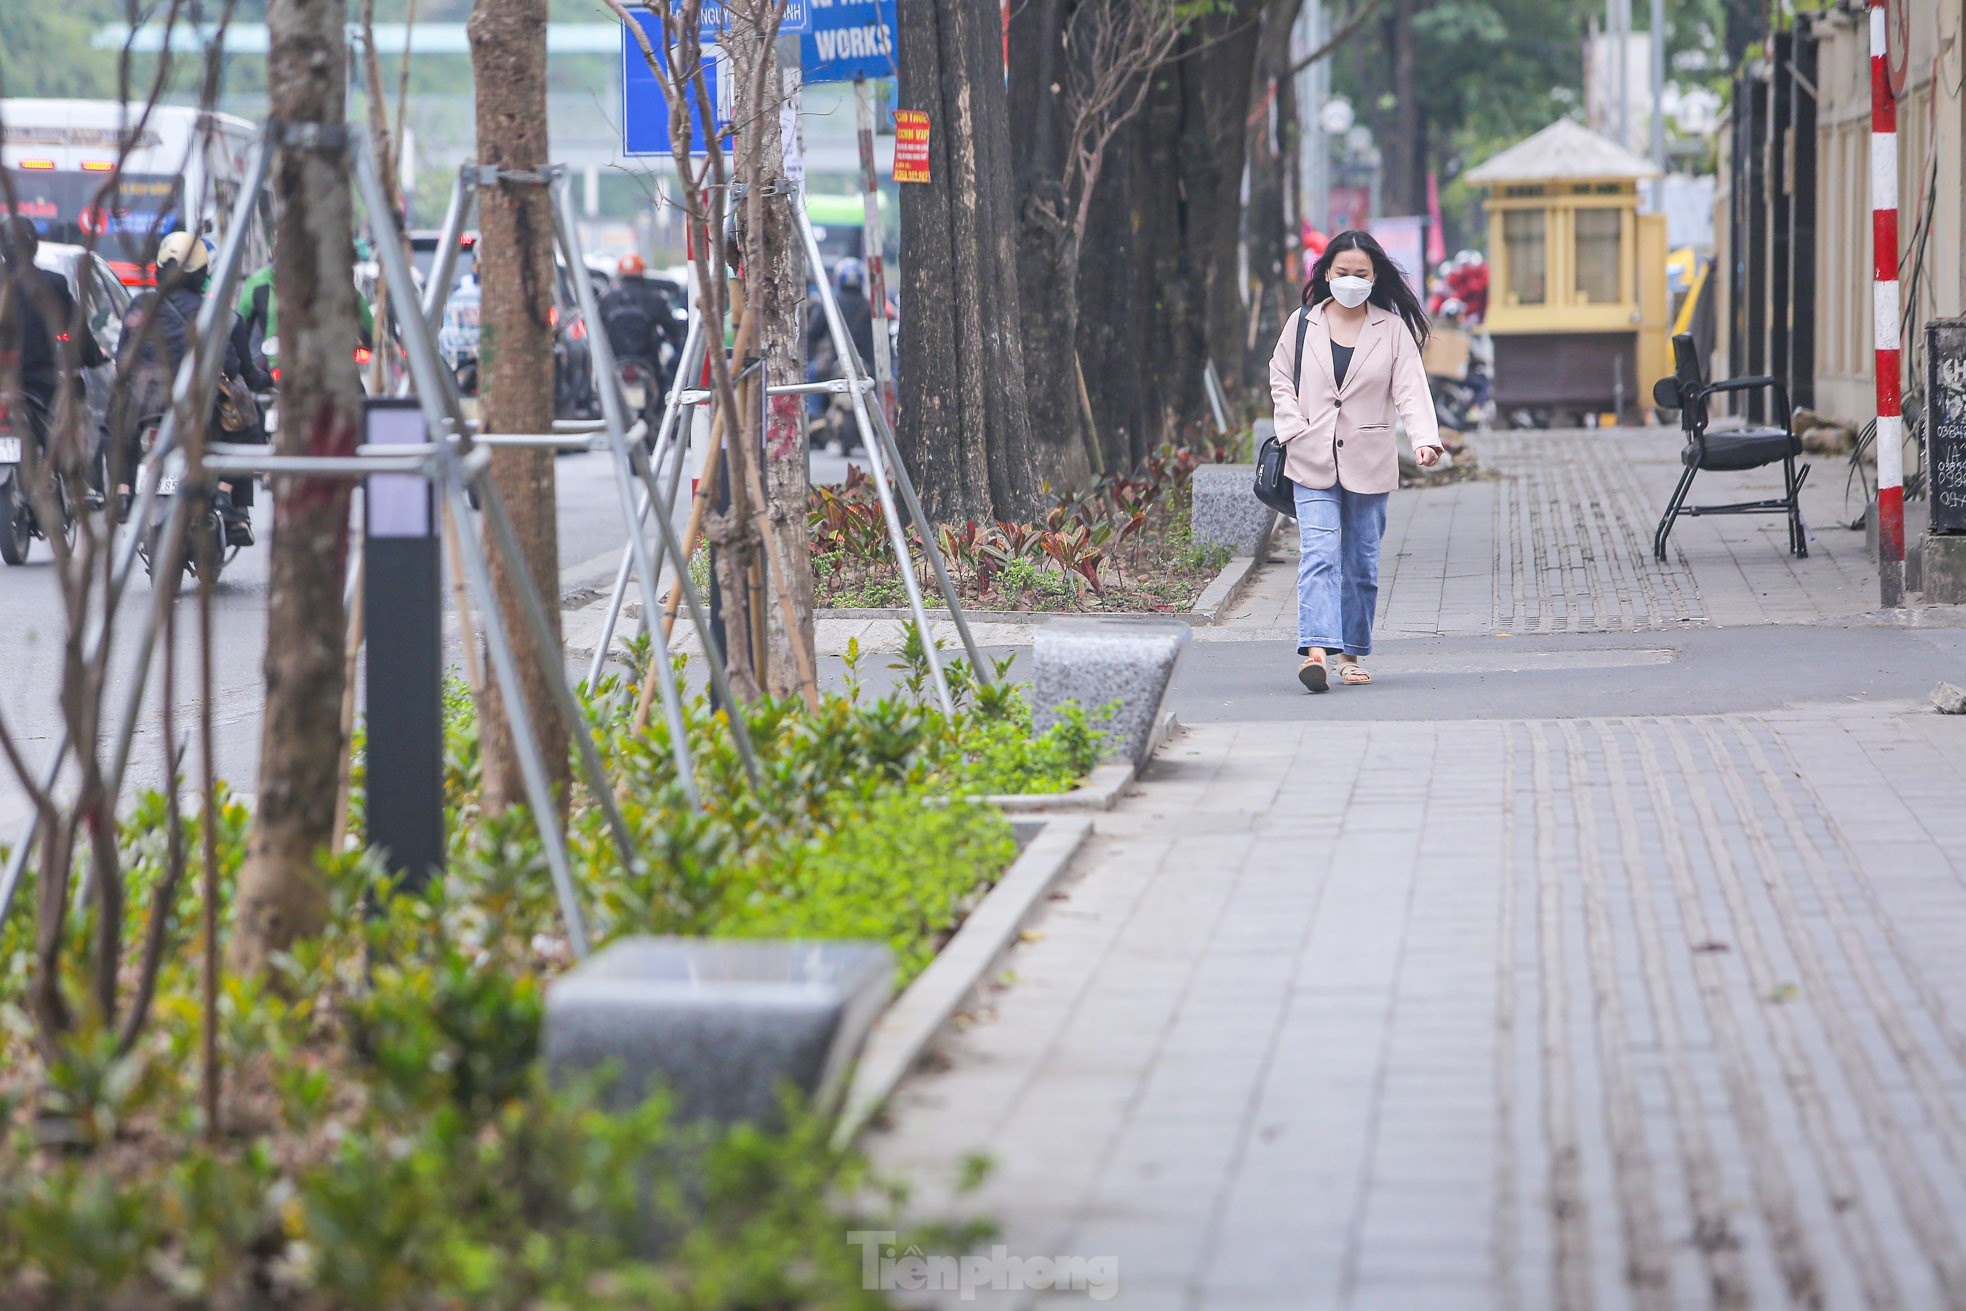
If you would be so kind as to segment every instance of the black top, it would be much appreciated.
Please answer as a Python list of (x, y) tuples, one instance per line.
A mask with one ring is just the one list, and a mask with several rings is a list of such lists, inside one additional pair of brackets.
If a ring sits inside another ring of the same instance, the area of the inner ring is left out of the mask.
[[(17, 356), (21, 391), (50, 407), (58, 386), (61, 335), (66, 333), (75, 313), (75, 301), (66, 278), (57, 272), (29, 266), (24, 277), (11, 268), (0, 279), (0, 321), (11, 326), (11, 345)], [(80, 366), (93, 368), (107, 361), (89, 328), (84, 323), (77, 346)]]
[(1331, 345), (1334, 383), (1342, 389), (1355, 347), (1345, 346), (1333, 341)]

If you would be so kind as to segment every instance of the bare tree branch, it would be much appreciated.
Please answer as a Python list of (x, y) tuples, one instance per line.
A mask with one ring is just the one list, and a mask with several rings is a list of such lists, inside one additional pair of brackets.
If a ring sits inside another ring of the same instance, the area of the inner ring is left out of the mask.
[(1323, 44), (1290, 66), (1285, 75), (1292, 78), (1331, 54), (1353, 36), (1377, 11), (1385, 0), (1364, 0), (1326, 40)]

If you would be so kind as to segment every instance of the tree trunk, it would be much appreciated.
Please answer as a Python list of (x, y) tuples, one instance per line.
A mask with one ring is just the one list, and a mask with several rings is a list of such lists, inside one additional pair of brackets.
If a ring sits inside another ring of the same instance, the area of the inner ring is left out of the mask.
[(1158, 82), (1142, 118), (1137, 169), (1142, 179), (1174, 179), (1174, 185), (1145, 186), (1140, 198), (1141, 302), (1145, 310), (1143, 334), (1148, 344), (1144, 372), (1152, 384), (1159, 427), (1158, 440), (1175, 440), (1184, 425), (1200, 416), (1207, 407), (1201, 382), (1206, 358), (1202, 273), (1189, 232), (1199, 196), (1186, 174), (1187, 121), (1194, 101), (1187, 88), (1193, 77), (1189, 57), (1173, 65), (1169, 76)]
[(1247, 120), (1256, 58), (1262, 30), (1258, 20), (1267, 0), (1234, 0), (1197, 25), (1188, 42), (1199, 49), (1185, 60), (1189, 103), (1183, 143), (1183, 178), (1189, 205), (1189, 236), (1194, 264), (1201, 271), (1206, 357), (1213, 361), (1226, 389), (1239, 392), (1249, 325), (1241, 243)]
[(1064, 89), (1068, 63), (1077, 56), (1065, 42), (1073, 0), (1034, 0), (1012, 7), (1008, 36), (1012, 53), (1007, 90), (1009, 115), (1021, 126), (1014, 170), (1017, 200), (1017, 263), (1027, 392), (1032, 411), (1032, 458), (1016, 466), (1028, 479), (1014, 489), (1015, 509), (1024, 517), (1041, 508), (1047, 491), (1071, 491), (1083, 486), (1091, 476), (1078, 385), (1078, 253), (1074, 245), (1074, 200), (1064, 192), (1066, 156), (1074, 147), (1072, 118)]
[[(486, 433), (549, 432), (554, 415), (554, 242), (549, 193), (544, 183), (526, 178), (547, 165), (545, 0), (479, 0), (467, 23), (476, 91), (478, 163), (506, 172), (496, 185), (479, 188), (478, 271), (482, 285), (481, 428)], [(539, 660), (520, 602), (518, 567), (524, 570), (541, 600), (557, 646), (559, 638), (559, 593), (554, 456), (550, 451), (501, 448), (492, 455), (491, 476), (525, 558), (507, 561), (488, 531), (486, 545), (505, 630), (518, 656), (522, 696), (563, 813), (567, 803), (569, 739), (548, 679), (565, 679), (565, 669)], [(502, 688), (486, 700), (481, 740), (485, 809), (492, 813), (527, 799)]]
[(922, 493), (926, 515), (941, 523), (1012, 513), (1037, 478), (1021, 340), (1009, 140), (998, 10), (969, 0), (911, 0), (899, 8), (899, 107), (929, 115), (931, 182), (902, 185), (903, 297), (908, 323), (902, 334), (899, 444)]
[[(340, 724), (349, 484), (341, 479), (279, 479), (275, 486), (277, 521), (269, 559), (268, 640), (264, 659), (265, 695), (258, 802), (236, 905), (236, 928), (230, 950), (234, 970), (260, 972), (273, 954), (320, 928), (328, 906), (316, 864), (333, 831), (342, 740)], [(357, 336), (356, 296), (348, 271), (354, 256), (345, 88), (345, 0), (275, 0), (268, 8), (270, 116), (292, 124), (320, 124), (325, 131), (319, 143), (284, 147), (272, 176), (276, 203), (275, 283), (282, 310), (282, 411), (275, 450), (282, 455), (351, 456), (358, 441), (360, 392), (351, 346)]]
[(1124, 126), (1115, 137), (1092, 210), (1078, 269), (1078, 344), (1097, 433), (1108, 471), (1127, 472), (1137, 467), (1161, 437), (1158, 389), (1148, 367), (1150, 319), (1155, 298), (1152, 279), (1142, 267), (1147, 261), (1145, 208), (1149, 197), (1165, 188), (1139, 182), (1140, 122)]
[[(774, 601), (765, 614), (768, 657), (765, 681), (771, 692), (784, 695), (797, 691), (814, 652), (813, 582), (807, 513), (809, 490), (803, 397), (783, 395), (770, 398), (764, 437), (767, 505), (778, 552), (766, 559)], [(764, 301), (761, 349), (769, 385), (794, 385), (804, 381), (806, 263), (792, 207), (784, 185), (784, 128), (797, 129), (796, 114), (788, 119), (778, 111), (784, 100), (776, 97), (754, 118), (763, 135), (758, 180), (764, 187), (759, 230), (752, 234), (754, 256), (760, 263)], [(775, 62), (770, 82), (796, 108), (797, 67)], [(780, 589), (791, 600), (792, 626), (788, 626)], [(787, 38), (790, 48), (779, 53), (796, 55), (797, 39)]]
[(1424, 116), (1417, 86), (1414, 19), (1420, 0), (1393, 0), (1386, 22), (1386, 48), (1390, 51), (1393, 105), (1389, 122), (1390, 131), (1383, 133), (1379, 143), (1383, 162), (1381, 211), (1394, 217), (1426, 214)]
[(1254, 314), (1242, 365), (1242, 385), (1257, 397), (1266, 396), (1269, 353), (1288, 315), (1301, 302), (1288, 254), (1299, 238), (1290, 226), (1288, 195), (1295, 172), (1291, 164), (1297, 149), (1294, 96), (1290, 95), (1290, 36), (1302, 0), (1273, 0), (1264, 15), (1252, 95), (1267, 111), (1253, 116), (1248, 139), (1249, 198), (1245, 218), (1245, 244)]

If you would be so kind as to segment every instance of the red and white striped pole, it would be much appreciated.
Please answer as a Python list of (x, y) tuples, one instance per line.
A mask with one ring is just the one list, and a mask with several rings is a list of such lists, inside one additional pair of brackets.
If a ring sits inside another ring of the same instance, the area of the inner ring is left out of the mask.
[(1900, 339), (1901, 308), (1898, 275), (1898, 163), (1896, 106), (1887, 68), (1887, 13), (1885, 0), (1867, 0), (1871, 56), (1872, 124), (1870, 181), (1873, 218), (1875, 368), (1877, 410), (1875, 436), (1878, 482), (1877, 513), (1881, 603), (1888, 608), (1902, 606), (1904, 597), (1903, 433), (1901, 406)]

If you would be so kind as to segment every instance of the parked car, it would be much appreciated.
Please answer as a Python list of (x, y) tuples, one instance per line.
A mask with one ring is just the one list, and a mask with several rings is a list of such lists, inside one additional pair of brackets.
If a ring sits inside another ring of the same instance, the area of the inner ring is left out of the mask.
[[(600, 411), (588, 327), (579, 310), (576, 289), (565, 265), (556, 259), (555, 298), (547, 313), (554, 332), (555, 378), (554, 416), (560, 419), (598, 418)], [(477, 392), (481, 296), (475, 261), (477, 233), (465, 233), (461, 239), (456, 261), (453, 287), (440, 328), (439, 347), (466, 395)], [(427, 281), (435, 267), (441, 233), (421, 229), (411, 233), (412, 258), (419, 277)]]
[[(124, 315), (132, 298), (129, 288), (120, 280), (109, 261), (84, 247), (43, 241), (37, 249), (36, 262), (39, 267), (59, 273), (68, 281), (71, 294), (81, 303), (86, 292), (89, 315), (88, 326), (107, 358), (113, 361), (118, 350)], [(82, 371), (88, 402), (90, 430), (97, 433), (104, 432), (115, 378), (113, 363)]]

